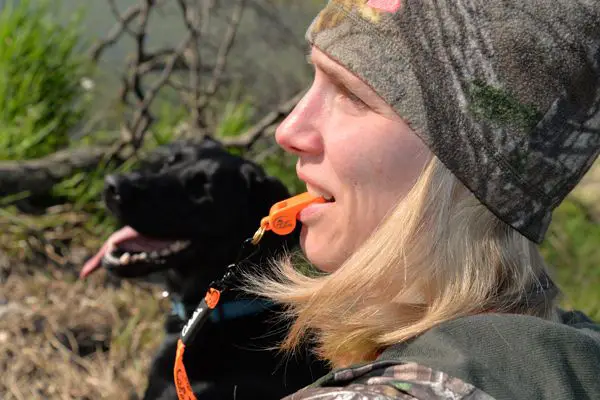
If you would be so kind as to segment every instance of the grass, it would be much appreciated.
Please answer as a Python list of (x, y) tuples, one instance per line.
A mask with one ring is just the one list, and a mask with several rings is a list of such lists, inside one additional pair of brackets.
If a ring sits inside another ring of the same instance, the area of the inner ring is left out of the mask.
[(78, 281), (70, 274), (49, 265), (42, 270), (26, 273), (12, 273), (2, 286), (5, 304), (2, 310), (0, 333), (0, 393), (4, 393), (3, 399), (123, 399), (141, 393), (146, 383), (145, 374), (150, 362), (152, 353), (162, 339), (162, 328), (161, 317), (164, 313), (166, 305), (158, 301), (158, 290), (125, 283), (120, 287), (106, 287), (101, 276), (95, 277), (89, 282)]
[(0, 160), (17, 160), (42, 156), (67, 146), (69, 142), (69, 133), (83, 118), (86, 95), (79, 82), (87, 72), (87, 62), (81, 52), (81, 38), (83, 30), (79, 13), (67, 23), (59, 22), (55, 12), (61, 4), (56, 1), (48, 0), (14, 0), (8, 2), (0, 11), (0, 105)]
[(146, 385), (146, 374), (153, 352), (163, 339), (162, 318), (168, 308), (166, 301), (160, 299), (160, 288), (137, 282), (113, 282), (103, 271), (85, 281), (78, 280), (77, 274), (83, 263), (101, 243), (89, 223), (90, 215), (69, 207), (56, 207), (40, 218), (21, 215), (12, 209), (0, 210), (0, 329), (0, 394), (2, 399), (113, 399), (136, 398)]

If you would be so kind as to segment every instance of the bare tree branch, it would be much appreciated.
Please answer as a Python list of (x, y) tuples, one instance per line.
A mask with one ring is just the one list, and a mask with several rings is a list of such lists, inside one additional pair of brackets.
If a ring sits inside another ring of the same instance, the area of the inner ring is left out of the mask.
[(179, 45), (175, 54), (170, 57), (161, 75), (153, 85), (146, 92), (142, 102), (138, 107), (134, 115), (132, 123), (133, 143), (136, 148), (140, 146), (144, 138), (145, 133), (149, 126), (153, 122), (153, 118), (149, 112), (149, 108), (159, 91), (169, 79), (173, 71), (174, 66), (179, 54), (188, 46), (191, 39), (191, 34), (189, 34)]
[[(93, 170), (97, 168), (100, 163), (112, 160), (124, 160), (132, 154), (124, 150), (122, 142), (114, 146), (104, 146), (70, 149), (58, 152), (41, 159), (26, 161), (6, 161), (0, 162), (0, 196), (12, 195), (23, 192), (28, 192), (32, 196), (46, 195), (54, 185), (71, 176), (78, 171)], [(303, 96), (304, 91), (299, 93), (265, 116), (256, 124), (239, 137), (226, 138), (222, 140), (223, 144), (230, 147), (248, 150), (260, 139), (274, 133), (276, 125), (288, 115)], [(187, 128), (181, 127), (184, 132)], [(179, 46), (183, 47), (184, 43)]]
[(219, 86), (220, 80), (226, 65), (227, 59), (234, 42), (243, 13), (246, 0), (238, 0), (232, 14), (228, 28), (223, 41), (219, 49), (213, 73), (212, 78), (205, 91), (207, 96), (211, 96), (215, 94)]
[(266, 115), (257, 123), (240, 136), (223, 139), (223, 144), (230, 147), (244, 149), (248, 150), (261, 138), (274, 132), (273, 126), (281, 122), (293, 109), (304, 95), (305, 91), (302, 91), (297, 94), (274, 110)]
[[(190, 110), (191, 114), (190, 119), (192, 126), (195, 131), (200, 129), (200, 117), (198, 107), (198, 99), (200, 95), (201, 88), (200, 83), (200, 74), (201, 62), (199, 53), (200, 39), (207, 30), (208, 18), (200, 18), (200, 6), (196, 0), (193, 7), (188, 7), (186, 0), (177, 0), (183, 16), (184, 22), (191, 36), (188, 48), (188, 56), (186, 60), (189, 70), (189, 87), (191, 88), (190, 105)], [(213, 3), (209, 0), (204, 2), (204, 4)]]
[[(144, 139), (145, 133), (151, 126), (155, 119), (150, 110), (153, 102), (164, 87), (174, 88), (189, 111), (191, 124), (196, 132), (205, 133), (205, 108), (216, 93), (224, 79), (224, 72), (228, 55), (233, 45), (246, 0), (238, 0), (232, 12), (232, 16), (223, 39), (218, 47), (216, 59), (212, 67), (201, 61), (199, 49), (201, 45), (210, 46), (211, 44), (207, 39), (211, 17), (216, 0), (171, 0), (178, 5), (187, 31), (185, 39), (175, 49), (169, 48), (151, 52), (146, 49), (149, 34), (148, 23), (152, 11), (169, 0), (140, 0), (121, 14), (114, 0), (107, 0), (117, 22), (106, 39), (92, 48), (93, 59), (97, 61), (104, 50), (118, 41), (124, 34), (133, 37), (135, 45), (135, 50), (126, 67), (125, 75), (122, 80), (119, 96), (123, 104), (131, 109), (130, 118), (126, 118), (122, 128), (122, 140), (125, 145), (130, 144), (139, 149)], [(184, 85), (172, 76), (174, 71), (187, 72), (189, 77), (189, 85)], [(211, 80), (204, 86), (201, 81), (207, 74)]]
[[(121, 37), (123, 33), (127, 32), (132, 33), (129, 26), (139, 15), (142, 11), (142, 5), (138, 4), (130, 6), (123, 14), (120, 14), (115, 2), (115, 0), (107, 0), (113, 14), (117, 20), (117, 22), (110, 30), (106, 38), (97, 42), (88, 52), (90, 57), (94, 62), (98, 62), (104, 51), (109, 47), (115, 44)], [(160, 7), (167, 0), (156, 0), (156, 5)]]
[(277, 4), (272, 0), (265, 0), (269, 7), (265, 7), (261, 2), (255, 1), (249, 2), (249, 6), (260, 16), (270, 21), (282, 34), (272, 37), (279, 40), (280, 43), (290, 44), (300, 51), (302, 52), (306, 52), (307, 46), (306, 42), (302, 38), (297, 36), (293, 31), (278, 18), (276, 12), (272, 11), (277, 8)]
[(110, 147), (90, 147), (84, 148), (71, 149), (57, 152), (45, 158), (25, 161), (0, 161), (0, 196), (4, 196), (23, 192), (27, 192), (32, 196), (47, 194), (55, 184), (73, 175), (76, 171), (96, 169), (103, 159), (109, 156), (114, 149)]
[[(150, 109), (164, 89), (174, 89), (191, 116), (186, 130), (196, 137), (200, 134), (207, 134), (210, 126), (215, 123), (217, 113), (208, 106), (222, 89), (222, 85), (230, 78), (226, 72), (229, 57), (237, 35), (247, 0), (220, 0), (228, 3), (225, 9), (229, 14), (218, 42), (210, 38), (212, 18), (217, 18), (215, 9), (218, 0), (137, 0), (135, 4), (122, 11), (118, 9), (116, 0), (106, 0), (117, 21), (106, 37), (94, 45), (89, 52), (93, 60), (98, 62), (106, 50), (128, 36), (134, 40), (134, 50), (123, 74), (118, 95), (124, 107), (121, 137), (114, 145), (64, 150), (39, 160), (12, 162), (0, 162), (0, 196), (29, 192), (32, 196), (47, 195), (55, 184), (71, 176), (77, 171), (97, 169), (99, 163), (113, 161), (120, 162), (134, 154), (141, 147), (155, 120)], [(148, 25), (151, 15), (166, 4), (179, 4), (185, 18), (186, 32), (176, 46), (151, 51), (146, 47), (150, 37)], [(273, 133), (276, 125), (289, 113), (301, 97), (301, 93), (268, 114), (241, 136), (223, 139), (225, 145), (248, 150), (259, 140)], [(210, 60), (201, 60), (200, 46), (211, 46)]]
[[(117, 42), (124, 35), (132, 36), (135, 43), (135, 51), (127, 64), (120, 91), (120, 99), (126, 107), (125, 119), (121, 131), (121, 147), (131, 145), (136, 150), (142, 145), (147, 132), (155, 121), (155, 117), (151, 111), (152, 105), (163, 89), (168, 88), (174, 89), (189, 112), (188, 131), (192, 136), (206, 134), (212, 121), (209, 106), (220, 91), (223, 83), (228, 80), (225, 73), (231, 51), (235, 42), (246, 4), (246, 0), (237, 0), (225, 9), (229, 12), (223, 34), (217, 46), (208, 38), (213, 14), (218, 0), (138, 0), (137, 4), (120, 13), (114, 0), (107, 0), (117, 22), (108, 38), (92, 50), (96, 60), (105, 48)], [(149, 36), (148, 22), (153, 9), (170, 1), (177, 6), (186, 30), (185, 38), (175, 47), (151, 51), (146, 48)], [(242, 137), (230, 140), (233, 146), (250, 148), (285, 112), (279, 109), (268, 115)], [(200, 46), (211, 46), (215, 48), (215, 56), (209, 63), (201, 59)], [(188, 73), (187, 83), (182, 80), (183, 75), (175, 72)]]
[(135, 15), (128, 23), (127, 12), (122, 17), (115, 0), (107, 0), (109, 4), (110, 11), (117, 21), (118, 25), (122, 28), (123, 32), (127, 33), (132, 36), (135, 35), (134, 31), (129, 28), (129, 23), (133, 21), (142, 11), (141, 6), (133, 6), (128, 9), (130, 10), (134, 9), (136, 11)]

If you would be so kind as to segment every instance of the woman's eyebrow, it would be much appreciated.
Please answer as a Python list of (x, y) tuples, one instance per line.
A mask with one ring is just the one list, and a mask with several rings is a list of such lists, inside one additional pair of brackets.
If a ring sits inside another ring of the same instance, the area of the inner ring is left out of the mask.
[(349, 73), (341, 73), (337, 68), (321, 63), (313, 63), (309, 57), (308, 62), (314, 65), (327, 75), (328, 78), (335, 84), (351, 92), (356, 93), (364, 92), (364, 88), (361, 87), (353, 78)]
[[(329, 78), (332, 83), (346, 91), (355, 95), (359, 98), (372, 109), (381, 114), (390, 115), (387, 105), (383, 99), (373, 92), (369, 85), (342, 67), (335, 68), (339, 65), (332, 62), (333, 65), (317, 62), (318, 63), (313, 62), (311, 55), (307, 54), (307, 62), (317, 68)], [(397, 117), (397, 114), (393, 113), (394, 117)]]
[(306, 57), (307, 62), (317, 68), (331, 80), (333, 84), (342, 89), (357, 96), (374, 110), (380, 110), (385, 103), (384, 101), (377, 96), (373, 96), (368, 85), (363, 82), (360, 78), (356, 77), (342, 67), (336, 68), (337, 64), (330, 65), (320, 62), (314, 62), (310, 53)]

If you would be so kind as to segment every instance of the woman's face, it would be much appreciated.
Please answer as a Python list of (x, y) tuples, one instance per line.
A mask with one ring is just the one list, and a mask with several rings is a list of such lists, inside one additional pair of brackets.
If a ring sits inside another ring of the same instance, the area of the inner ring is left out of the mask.
[(287, 151), (298, 155), (297, 172), (300, 179), (306, 183), (307, 191), (334, 200), (323, 204), (311, 205), (301, 212), (299, 218), (303, 225), (301, 235), (301, 245), (306, 256), (315, 266), (324, 271), (331, 272), (338, 268), (368, 237), (382, 220), (388, 211), (402, 199), (414, 184), (431, 155), (428, 149), (403, 120), (364, 82), (315, 47), (311, 53), (312, 62), (315, 67), (315, 76), (311, 88), (292, 112), (279, 127), (276, 134), (277, 142)]

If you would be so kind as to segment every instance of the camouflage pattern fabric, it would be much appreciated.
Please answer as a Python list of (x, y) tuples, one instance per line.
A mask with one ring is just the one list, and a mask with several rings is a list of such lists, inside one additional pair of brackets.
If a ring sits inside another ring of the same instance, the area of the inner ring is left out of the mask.
[(493, 398), (475, 387), (449, 375), (414, 363), (401, 364), (385, 362), (377, 362), (359, 366), (335, 371), (323, 378), (313, 385), (285, 398), (285, 400), (366, 400), (407, 399), (432, 400), (493, 400)]
[(307, 33), (307, 40), (366, 82), (407, 121), (438, 158), (498, 217), (535, 242), (541, 242), (551, 219), (552, 211), (574, 187), (596, 158), (600, 150), (600, 0), (332, 0), (314, 21)]

